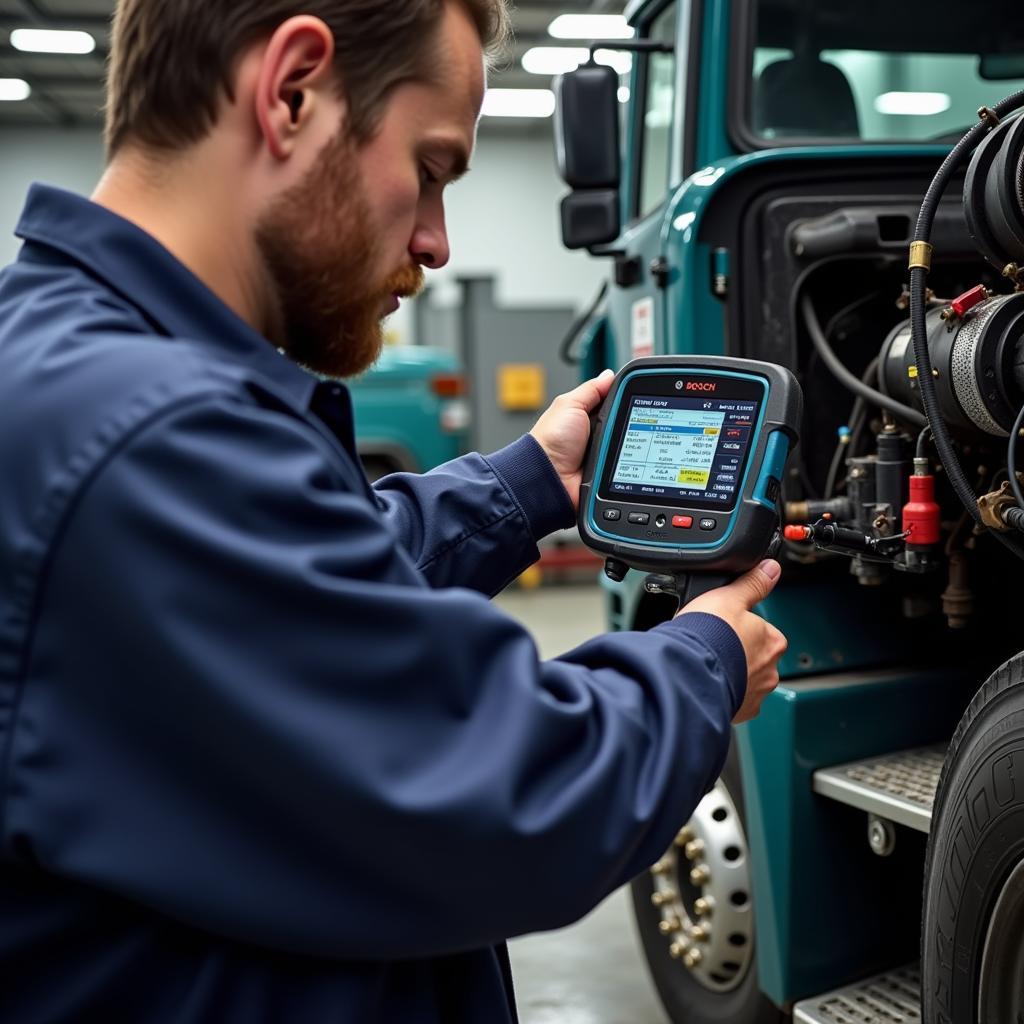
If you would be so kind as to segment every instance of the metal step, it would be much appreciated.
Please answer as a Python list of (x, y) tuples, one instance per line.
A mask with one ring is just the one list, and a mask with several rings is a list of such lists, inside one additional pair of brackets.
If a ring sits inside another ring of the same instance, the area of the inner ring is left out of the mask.
[(819, 794), (866, 811), (893, 822), (925, 832), (929, 832), (933, 804), (946, 751), (945, 745), (937, 745), (882, 756), (816, 771), (813, 776), (813, 790)]
[(793, 1024), (921, 1024), (920, 998), (920, 977), (918, 967), (914, 965), (879, 975), (831, 993), (800, 1002), (794, 1008)]

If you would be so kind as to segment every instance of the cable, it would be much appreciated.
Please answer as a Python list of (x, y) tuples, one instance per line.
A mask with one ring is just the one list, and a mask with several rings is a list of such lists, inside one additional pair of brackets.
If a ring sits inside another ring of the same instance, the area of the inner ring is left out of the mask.
[[(866, 413), (866, 403), (862, 395), (857, 395), (848, 422), (849, 431), (845, 445), (841, 440), (837, 445), (830, 466), (823, 496), (826, 501), (835, 495), (839, 470), (844, 460), (854, 456)], [(866, 368), (863, 379), (868, 381), (875, 373), (879, 358), (875, 357)]]
[(585, 311), (573, 321), (559, 345), (559, 353), (562, 360), (569, 365), (578, 366), (582, 364), (583, 358), (573, 353), (572, 348), (577, 339), (594, 315), (607, 294), (608, 290), (608, 284), (606, 280), (601, 286), (596, 297)]
[[(911, 336), (918, 373), (919, 389), (938, 455), (957, 496), (976, 524), (987, 530), (978, 508), (976, 496), (967, 481), (942, 417), (932, 373), (932, 363), (928, 349), (925, 310), (925, 293), (928, 270), (922, 266), (915, 266), (910, 271)], [(943, 162), (928, 188), (920, 209), (913, 242), (930, 245), (931, 232), (939, 202), (953, 174), (990, 128), (989, 119), (979, 120), (954, 147)], [(1024, 89), (1001, 101), (993, 109), (998, 118), (1024, 105)], [(997, 531), (991, 531), (998, 540), (1023, 559), (1024, 549), (1019, 539)]]
[(1010, 486), (1019, 508), (1024, 509), (1024, 494), (1017, 476), (1016, 467), (1016, 451), (1021, 431), (1024, 426), (1024, 405), (1016, 417), (1008, 442), (1007, 457), (1007, 467)]
[(869, 402), (889, 411), (900, 418), (917, 426), (926, 426), (928, 421), (921, 413), (881, 393), (858, 378), (842, 364), (829, 345), (820, 325), (809, 296), (803, 295), (800, 305), (802, 313), (812, 341), (822, 360), (835, 377), (852, 392), (862, 396)]
[(916, 457), (921, 459), (926, 457), (926, 445), (928, 436), (931, 432), (931, 425), (926, 425), (919, 434), (916, 445)]

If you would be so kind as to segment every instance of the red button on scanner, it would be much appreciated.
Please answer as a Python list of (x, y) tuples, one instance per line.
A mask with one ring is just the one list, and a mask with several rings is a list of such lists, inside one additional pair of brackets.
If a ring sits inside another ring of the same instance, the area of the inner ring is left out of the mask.
[(672, 523), (673, 527), (687, 529), (692, 528), (693, 522), (693, 518), (690, 516), (677, 515), (672, 517)]

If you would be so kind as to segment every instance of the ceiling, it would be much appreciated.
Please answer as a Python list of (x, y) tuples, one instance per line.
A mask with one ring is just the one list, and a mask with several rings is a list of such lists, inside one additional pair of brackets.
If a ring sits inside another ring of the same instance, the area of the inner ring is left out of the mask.
[[(0, 0), (0, 78), (20, 78), (28, 81), (33, 93), (26, 101), (0, 103), (0, 127), (17, 125), (84, 126), (101, 124), (104, 66), (109, 44), (108, 23), (115, 0)], [(547, 27), (556, 15), (567, 12), (621, 12), (624, 0), (517, 0), (514, 14), (515, 38), (512, 52), (490, 79), (492, 87), (546, 87), (549, 79), (523, 72), (519, 62), (523, 53), (533, 45), (557, 43), (547, 36)], [(86, 57), (23, 53), (10, 46), (10, 29), (29, 28), (83, 29), (97, 38), (97, 49)], [(483, 131), (551, 133), (550, 122), (520, 119), (484, 118)]]

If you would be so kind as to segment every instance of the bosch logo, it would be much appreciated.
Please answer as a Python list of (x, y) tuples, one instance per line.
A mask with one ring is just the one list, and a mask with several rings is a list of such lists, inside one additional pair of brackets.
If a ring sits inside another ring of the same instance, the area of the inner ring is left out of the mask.
[[(712, 382), (689, 381), (685, 383), (685, 390), (699, 392), (712, 393), (717, 390), (717, 383)], [(677, 382), (678, 389), (683, 382)]]
[(680, 380), (675, 381), (675, 388), (678, 390), (682, 390), (684, 386), (684, 382)]

